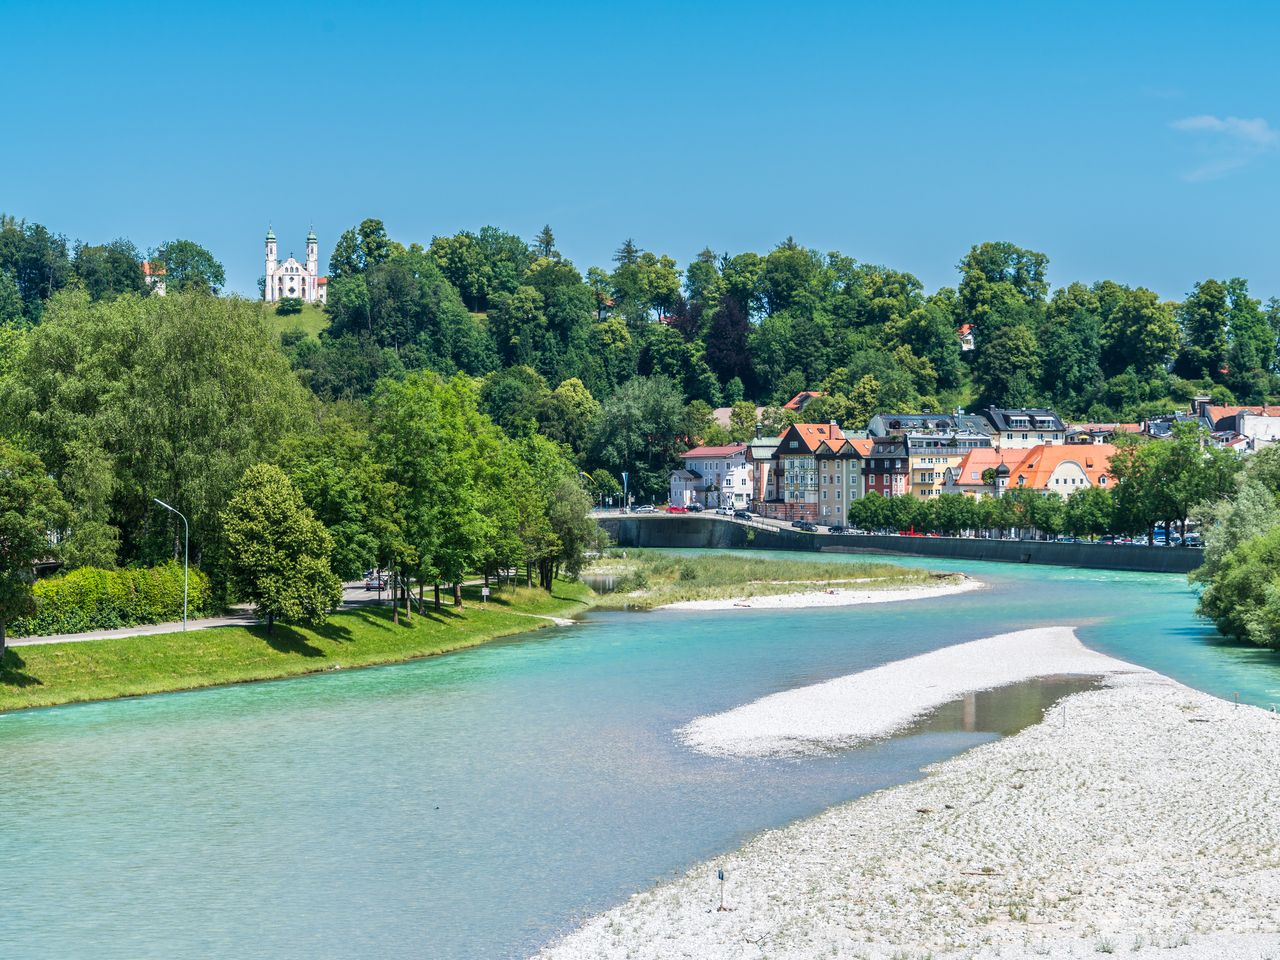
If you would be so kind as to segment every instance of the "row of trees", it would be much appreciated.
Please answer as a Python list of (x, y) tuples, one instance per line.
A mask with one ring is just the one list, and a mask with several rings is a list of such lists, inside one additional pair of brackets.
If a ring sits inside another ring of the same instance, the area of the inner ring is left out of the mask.
[(984, 532), (1033, 531), (1050, 537), (1062, 534), (1091, 538), (1107, 534), (1152, 536), (1157, 527), (1186, 534), (1187, 523), (1201, 504), (1217, 502), (1232, 492), (1241, 462), (1233, 452), (1210, 445), (1207, 436), (1194, 425), (1182, 425), (1171, 439), (1155, 440), (1139, 437), (1117, 437), (1119, 448), (1111, 460), (1110, 485), (1087, 487), (1066, 498), (1053, 491), (1010, 488), (1001, 496), (976, 499), (960, 494), (944, 494), (928, 500), (907, 496), (885, 498), (875, 491), (849, 505), (848, 522), (858, 528), (882, 531), (907, 531), (953, 535)]
[[(257, 303), (188, 291), (157, 297), (134, 293), (97, 300), (75, 285), (52, 296), (38, 325), (13, 330), (0, 355), (0, 471), (15, 488), (3, 492), (6, 519), (21, 528), (0, 533), (14, 555), (1, 558), (0, 622), (24, 613), (32, 562), (57, 558), (69, 567), (150, 564), (174, 556), (176, 528), (152, 497), (171, 503), (190, 518), (191, 554), (223, 593), (254, 599), (268, 620), (316, 620), (341, 597), (334, 585), (379, 565), (431, 586), (451, 585), (457, 603), (464, 573), (522, 568), (548, 588), (558, 567), (575, 573), (595, 532), (578, 467), (566, 446), (533, 431), (510, 437), (481, 410), (479, 382), (424, 370), (380, 381), (366, 402), (325, 402), (299, 383)], [(23, 505), (17, 517), (7, 504)]]

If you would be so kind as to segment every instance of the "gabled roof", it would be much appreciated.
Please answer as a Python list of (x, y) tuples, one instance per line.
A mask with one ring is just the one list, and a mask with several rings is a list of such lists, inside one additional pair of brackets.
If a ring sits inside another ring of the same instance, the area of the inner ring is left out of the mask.
[(954, 467), (950, 467), (944, 472), (951, 473), (955, 486), (983, 485), (982, 474), (988, 469), (994, 469), (1003, 464), (1013, 464), (1024, 458), (1026, 451), (1019, 449), (997, 449), (986, 447), (971, 449)]
[(728, 458), (744, 452), (747, 445), (740, 442), (727, 445), (717, 446), (698, 446), (687, 451), (681, 456), (685, 459), (696, 458), (709, 458), (713, 457)]
[(790, 451), (790, 444), (793, 440), (798, 442), (797, 449), (810, 453), (815, 453), (820, 445), (827, 439), (843, 440), (844, 436), (839, 426), (834, 424), (823, 423), (821, 424), (795, 424), (791, 426), (780, 435), (779, 454), (784, 455)]
[(1039, 445), (1028, 450), (1022, 460), (1010, 470), (1009, 486), (1033, 489), (1047, 489), (1054, 472), (1058, 467), (1066, 463), (1075, 463), (1085, 474), (1091, 484), (1096, 485), (1109, 472), (1110, 462), (1117, 448), (1110, 444), (1056, 445)]
[(823, 441), (816, 450), (817, 456), (832, 456), (845, 459), (860, 458), (866, 458), (870, 454), (874, 441), (868, 438), (846, 437), (840, 438), (834, 438)]
[[(1028, 408), (1006, 409), (989, 407), (984, 414), (997, 431), (1030, 430), (1040, 430), (1061, 431), (1065, 429), (1063, 422), (1054, 411), (1044, 408)], [(1030, 423), (1029, 427), (1014, 426), (1010, 423), (1011, 418), (1026, 417)]]
[(1216, 430), (1222, 421), (1237, 416), (1241, 413), (1247, 413), (1255, 415), (1274, 416), (1280, 415), (1280, 408), (1264, 404), (1259, 406), (1228, 406), (1206, 405), (1203, 409)]
[(823, 395), (820, 391), (801, 391), (785, 404), (783, 408), (798, 411), (802, 411), (807, 404), (812, 400)]
[(148, 260), (144, 260), (140, 263), (140, 267), (144, 275), (148, 277), (157, 276), (165, 276), (167, 271), (164, 265), (160, 263), (153, 264)]

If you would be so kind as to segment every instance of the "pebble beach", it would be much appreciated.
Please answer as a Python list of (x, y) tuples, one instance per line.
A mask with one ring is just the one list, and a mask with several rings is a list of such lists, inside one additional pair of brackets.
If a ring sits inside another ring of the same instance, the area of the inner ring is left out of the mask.
[[(771, 697), (691, 724), (680, 736), (698, 749), (747, 756), (841, 747), (890, 733), (939, 702), (1032, 675), (1077, 672), (1103, 678), (1101, 687), (1070, 696), (1050, 709), (1039, 724), (926, 769), (921, 780), (876, 793), (755, 838), (734, 853), (697, 865), (680, 878), (633, 897), (538, 953), (541, 960), (842, 957), (880, 960), (1075, 957), (1133, 953), (1192, 959), (1280, 957), (1280, 719), (1271, 712), (1227, 702), (1084, 648), (1066, 627), (993, 637)], [(918, 697), (874, 697), (913, 677)], [(715, 872), (725, 870), (723, 912)]]

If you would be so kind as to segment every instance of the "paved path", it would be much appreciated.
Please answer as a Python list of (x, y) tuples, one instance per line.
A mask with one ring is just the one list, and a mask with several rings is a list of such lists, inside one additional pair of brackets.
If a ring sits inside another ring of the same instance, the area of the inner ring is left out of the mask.
[[(181, 621), (167, 623), (143, 625), (133, 627), (94, 631), (84, 633), (8, 638), (8, 645), (13, 647), (29, 645), (78, 642), (180, 632), (182, 628)], [(227, 626), (246, 626), (261, 623), (248, 607), (238, 607), (224, 616), (188, 620), (187, 631)], [(347, 609), (369, 603), (377, 602), (379, 592), (366, 590), (363, 581), (344, 584), (344, 595), (340, 609)], [(384, 600), (390, 595), (384, 590), (381, 595)]]

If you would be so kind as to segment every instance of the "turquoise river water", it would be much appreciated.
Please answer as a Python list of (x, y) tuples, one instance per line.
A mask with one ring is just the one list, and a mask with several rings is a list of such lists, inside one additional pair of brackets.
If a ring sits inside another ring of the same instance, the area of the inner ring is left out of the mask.
[(698, 715), (965, 640), (1038, 625), (1073, 622), (1085, 643), (1215, 694), (1263, 705), (1280, 702), (1280, 659), (1266, 651), (1220, 645), (1193, 615), (1194, 596), (1182, 577), (962, 562), (901, 560), (903, 564), (965, 570), (990, 584), (990, 590), (925, 601), (818, 610), (592, 614), (584, 624), (415, 663), (294, 680), (0, 715), (0, 872), (6, 895), (0, 915), (0, 958), (497, 958), (526, 956), (582, 918), (744, 841), (753, 834), (918, 775), (920, 768), (1032, 721), (1060, 689), (1034, 687), (983, 701), (976, 724), (937, 720), (882, 743), (833, 755), (782, 761), (708, 758), (685, 749), (672, 730)]

